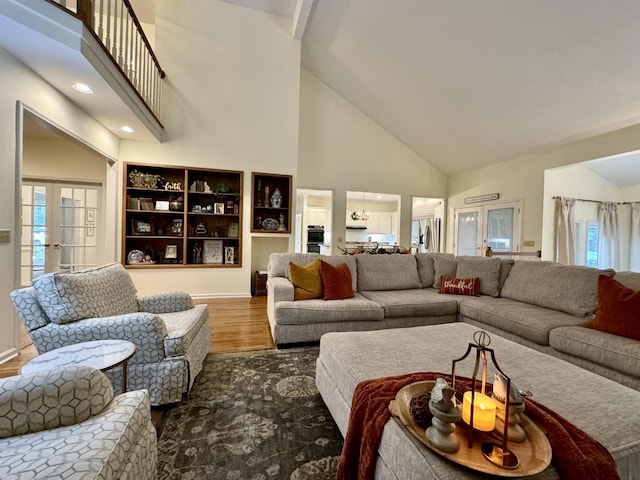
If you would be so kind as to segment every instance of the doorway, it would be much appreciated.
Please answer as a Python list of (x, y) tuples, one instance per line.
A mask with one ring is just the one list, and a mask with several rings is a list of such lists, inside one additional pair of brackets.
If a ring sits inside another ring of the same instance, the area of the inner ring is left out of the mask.
[(102, 186), (98, 184), (79, 184), (62, 182), (58, 183), (39, 181), (35, 179), (23, 179), (21, 190), (21, 237), (20, 282), (22, 286), (28, 286), (36, 278), (45, 273), (54, 272), (71, 272), (95, 266), (102, 255), (104, 237), (100, 220), (102, 216), (101, 204)]
[(520, 201), (461, 208), (455, 209), (455, 216), (454, 251), (457, 256), (484, 256), (488, 246), (495, 252), (515, 252), (520, 250), (520, 220), (521, 210)]
[(314, 252), (330, 256), (332, 251), (332, 241), (333, 191), (327, 190), (296, 189), (296, 205), (298, 210), (296, 214), (295, 225), (295, 252)]

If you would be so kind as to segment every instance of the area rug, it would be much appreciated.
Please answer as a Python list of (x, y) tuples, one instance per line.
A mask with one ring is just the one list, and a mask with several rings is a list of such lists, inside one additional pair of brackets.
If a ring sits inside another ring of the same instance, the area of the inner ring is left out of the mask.
[(158, 478), (171, 480), (186, 479), (245, 480), (334, 480), (343, 440), (315, 386), (315, 361), (318, 355), (318, 346), (285, 350), (265, 350), (253, 352), (208, 355), (203, 369), (186, 400), (164, 411), (158, 423)]

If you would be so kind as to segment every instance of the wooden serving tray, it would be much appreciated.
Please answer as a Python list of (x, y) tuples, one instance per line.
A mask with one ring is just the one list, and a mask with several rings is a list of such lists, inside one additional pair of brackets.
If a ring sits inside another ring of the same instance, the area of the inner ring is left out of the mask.
[(423, 444), (440, 455), (458, 464), (476, 471), (503, 477), (518, 477), (534, 475), (543, 471), (550, 464), (552, 456), (551, 446), (546, 436), (526, 415), (521, 414), (522, 421), (521, 426), (526, 432), (527, 438), (523, 443), (509, 442), (508, 447), (518, 458), (520, 463), (517, 467), (512, 469), (502, 468), (492, 463), (482, 455), (481, 444), (485, 442), (492, 441), (501, 446), (501, 440), (494, 436), (477, 430), (474, 434), (473, 448), (468, 448), (468, 429), (463, 426), (457, 425), (454, 434), (459, 439), (460, 449), (454, 453), (448, 453), (440, 450), (431, 444), (425, 433), (425, 429), (417, 425), (410, 412), (410, 401), (417, 394), (431, 391), (436, 382), (431, 381), (424, 381), (410, 384), (401, 389), (397, 394), (395, 400), (390, 401), (389, 408), (391, 414), (399, 418), (404, 426)]

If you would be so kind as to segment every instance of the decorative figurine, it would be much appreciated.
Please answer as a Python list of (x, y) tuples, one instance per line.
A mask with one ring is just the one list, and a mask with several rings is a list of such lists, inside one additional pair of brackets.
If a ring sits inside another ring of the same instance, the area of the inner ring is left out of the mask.
[(459, 408), (455, 407), (451, 399), (455, 392), (443, 378), (437, 378), (435, 385), (431, 393), (431, 399), (429, 403), (429, 409), (433, 415), (432, 426), (427, 428), (426, 435), (432, 445), (441, 450), (450, 453), (458, 452), (459, 444), (458, 440), (453, 434), (455, 427), (454, 423), (461, 419), (461, 413)]
[(201, 222), (196, 226), (195, 233), (198, 236), (206, 236), (207, 234), (207, 230), (205, 224), (202, 222)]
[(271, 205), (273, 208), (280, 208), (281, 206), (282, 200), (283, 198), (281, 193), (278, 188), (275, 188), (275, 189), (270, 199)]
[[(526, 433), (520, 424), (522, 420), (520, 414), (524, 413), (525, 407), (523, 396), (512, 381), (510, 385), (509, 404), (508, 429), (507, 437), (509, 441), (522, 442), (526, 439)], [(495, 430), (498, 432), (504, 432), (505, 412), (506, 381), (496, 372), (493, 388), (492, 396), (496, 401), (496, 415)], [(529, 392), (524, 393), (529, 395)]]
[[(277, 231), (287, 231), (287, 227), (284, 213), (280, 213), (279, 220), (279, 225), (277, 229)], [(275, 191), (274, 194), (275, 196)]]
[(269, 206), (269, 193), (270, 191), (269, 186), (265, 186), (265, 195), (264, 206), (267, 207)]
[(192, 251), (192, 263), (197, 264), (198, 264), (202, 263), (202, 259), (201, 255), (202, 249), (199, 243), (195, 242)]
[(256, 206), (258, 207), (262, 207), (260, 195), (261, 193), (261, 181), (262, 180), (258, 179), (258, 183), (256, 199), (257, 199)]

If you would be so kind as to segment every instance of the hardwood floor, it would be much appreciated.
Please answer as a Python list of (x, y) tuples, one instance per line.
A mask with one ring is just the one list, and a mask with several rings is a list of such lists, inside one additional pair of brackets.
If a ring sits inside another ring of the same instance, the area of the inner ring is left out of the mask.
[[(209, 319), (212, 329), (212, 340), (210, 352), (234, 352), (275, 348), (271, 335), (266, 313), (267, 297), (262, 297), (225, 298), (201, 300), (195, 300), (196, 303), (209, 305)], [(29, 344), (22, 348), (18, 356), (0, 365), (0, 378), (16, 375), (19, 371), (20, 367), (37, 355), (35, 348), (26, 341), (21, 341), (21, 345)]]

